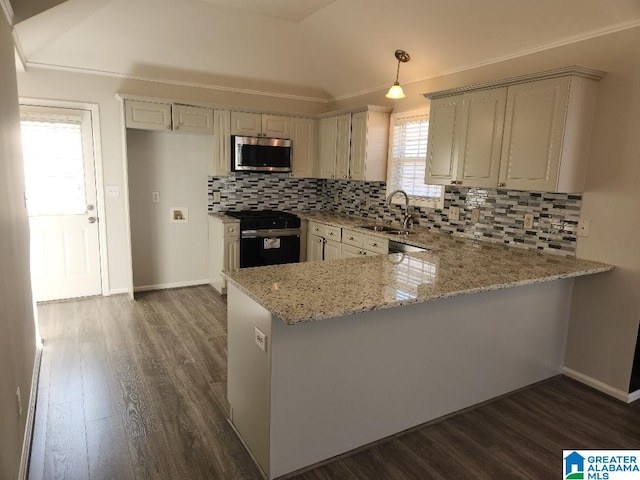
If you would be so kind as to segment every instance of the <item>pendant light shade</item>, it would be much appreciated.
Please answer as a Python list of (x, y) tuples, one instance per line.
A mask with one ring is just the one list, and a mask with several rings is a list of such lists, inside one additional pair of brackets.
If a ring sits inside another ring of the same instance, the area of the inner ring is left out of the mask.
[(403, 90), (398, 81), (399, 77), (399, 73), (400, 63), (405, 63), (409, 61), (410, 57), (408, 53), (402, 50), (396, 50), (395, 56), (398, 61), (397, 71), (396, 75), (396, 79), (394, 83), (390, 88), (386, 95), (387, 98), (396, 99), (405, 98), (405, 94)]

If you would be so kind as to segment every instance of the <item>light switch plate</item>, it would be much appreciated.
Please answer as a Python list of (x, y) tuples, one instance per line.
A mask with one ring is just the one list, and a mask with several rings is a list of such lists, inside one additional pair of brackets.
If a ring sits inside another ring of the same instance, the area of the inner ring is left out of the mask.
[(478, 208), (476, 208), (472, 210), (471, 215), (471, 222), (474, 223), (479, 223), (479, 220), (480, 212)]
[(577, 235), (580, 237), (587, 237), (589, 236), (590, 226), (590, 220), (588, 219), (582, 219), (578, 221), (578, 226)]
[(216, 203), (220, 203), (221, 201), (221, 193), (217, 191), (213, 193), (213, 201)]
[(266, 352), (266, 335), (257, 327), (255, 327), (255, 342), (258, 347), (262, 350)]
[(152, 203), (159, 203), (160, 201), (160, 192), (155, 191), (153, 192), (152, 193)]
[(451, 221), (455, 221), (459, 220), (459, 217), (460, 211), (459, 207), (454, 206), (450, 206), (452, 207), (449, 207), (448, 218)]

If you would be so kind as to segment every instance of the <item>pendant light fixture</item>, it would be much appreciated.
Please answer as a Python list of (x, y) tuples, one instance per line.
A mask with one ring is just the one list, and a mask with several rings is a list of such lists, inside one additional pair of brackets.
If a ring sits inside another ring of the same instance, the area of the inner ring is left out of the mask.
[(403, 90), (398, 81), (400, 64), (401, 62), (404, 63), (409, 62), (410, 58), (409, 54), (405, 51), (401, 50), (395, 50), (395, 56), (398, 61), (396, 79), (394, 83), (390, 88), (386, 96), (387, 98), (396, 99), (405, 98), (405, 94)]

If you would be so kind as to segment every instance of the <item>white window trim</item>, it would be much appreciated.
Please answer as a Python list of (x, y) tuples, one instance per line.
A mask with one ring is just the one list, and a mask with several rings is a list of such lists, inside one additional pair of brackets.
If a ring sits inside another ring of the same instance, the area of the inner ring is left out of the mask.
[[(392, 169), (394, 128), (396, 120), (401, 119), (405, 119), (413, 117), (424, 116), (429, 117), (429, 110), (423, 109), (394, 113), (390, 116), (389, 141), (389, 146), (387, 166), (387, 180), (386, 195), (388, 196), (391, 192), (391, 173)], [(437, 199), (427, 199), (409, 198), (409, 206), (439, 209), (444, 208), (445, 187), (443, 185), (441, 189), (441, 196)], [(406, 202), (404, 196), (400, 195), (396, 195), (392, 198), (391, 203), (404, 206)]]

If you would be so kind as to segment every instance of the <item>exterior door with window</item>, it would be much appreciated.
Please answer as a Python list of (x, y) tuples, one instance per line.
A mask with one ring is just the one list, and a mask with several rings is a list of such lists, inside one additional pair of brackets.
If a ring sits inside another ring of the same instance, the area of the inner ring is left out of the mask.
[(21, 122), (26, 188), (26, 202), (30, 220), (32, 284), (36, 301), (45, 301), (96, 295), (102, 294), (101, 279), (98, 223), (96, 200), (95, 163), (90, 111), (73, 109), (29, 106), (21, 105)]

